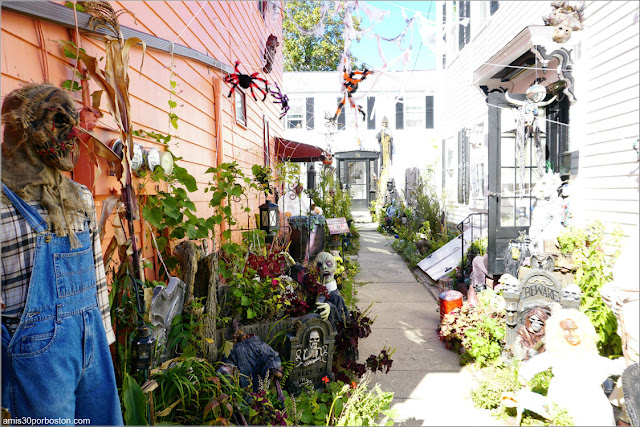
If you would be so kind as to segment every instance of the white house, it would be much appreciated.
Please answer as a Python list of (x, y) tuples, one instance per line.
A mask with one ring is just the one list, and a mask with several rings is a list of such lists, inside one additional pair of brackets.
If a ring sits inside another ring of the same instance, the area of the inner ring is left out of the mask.
[[(321, 147), (331, 153), (350, 152), (379, 152), (380, 147), (377, 135), (381, 131), (383, 118), (389, 120), (386, 132), (393, 137), (392, 167), (390, 177), (395, 179), (397, 191), (404, 191), (405, 170), (414, 167), (422, 169), (440, 159), (439, 144), (440, 137), (436, 131), (438, 113), (434, 106), (438, 102), (435, 97), (439, 74), (436, 70), (420, 71), (373, 73), (364, 80), (353, 95), (353, 101), (361, 107), (365, 115), (352, 108), (347, 100), (333, 127), (327, 125), (326, 117), (335, 115), (339, 101), (345, 96), (341, 91), (341, 76), (336, 72), (289, 72), (284, 74), (283, 92), (288, 96), (290, 109), (284, 120), (284, 138)], [(371, 167), (369, 174), (374, 175), (380, 171)], [(356, 186), (348, 185), (356, 198)], [(373, 176), (368, 182), (373, 183), (377, 177)]]
[[(634, 2), (586, 2), (584, 12), (584, 30), (575, 32), (565, 44), (552, 41), (553, 27), (544, 27), (543, 17), (551, 12), (551, 2), (527, 1), (437, 1), (437, 22), (443, 24), (444, 32), (437, 62), (442, 72), (442, 79), (435, 94), (437, 127), (442, 139), (442, 175), (447, 196), (454, 209), (454, 223), (474, 212), (487, 212), (489, 219), (489, 269), (499, 273), (500, 255), (507, 244), (530, 224), (531, 190), (538, 179), (538, 166), (560, 173), (568, 184), (565, 191), (568, 223), (583, 225), (597, 219), (611, 226), (619, 225), (628, 236), (638, 227), (639, 207), (639, 160), (637, 148), (639, 129), (639, 70), (638, 5)], [(552, 102), (540, 109), (538, 122), (543, 133), (539, 150), (532, 141), (523, 146), (516, 144), (517, 115), (514, 106), (505, 98), (505, 91), (514, 99), (525, 100), (523, 93), (536, 82), (547, 87), (547, 100)]]

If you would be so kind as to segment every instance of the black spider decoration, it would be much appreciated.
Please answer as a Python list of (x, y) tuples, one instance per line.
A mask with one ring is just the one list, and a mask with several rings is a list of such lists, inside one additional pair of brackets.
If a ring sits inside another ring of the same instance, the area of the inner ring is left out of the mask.
[(290, 107), (288, 103), (289, 99), (287, 95), (282, 93), (277, 83), (274, 83), (278, 91), (271, 91), (272, 96), (277, 100), (273, 103), (280, 103), (282, 112), (279, 118), (281, 119), (286, 116)]
[(365, 119), (366, 115), (360, 106), (356, 106), (352, 99), (352, 95), (357, 91), (359, 83), (365, 80), (367, 76), (373, 73), (365, 67), (362, 71), (356, 70), (348, 73), (344, 69), (343, 80), (343, 89), (345, 93), (344, 97), (339, 101), (337, 109), (333, 117), (326, 117), (327, 120), (331, 122), (335, 122), (342, 109), (346, 103), (347, 98), (351, 107), (357, 108), (360, 113), (363, 114), (363, 120)]
[[(265, 100), (269, 91), (268, 81), (258, 76), (258, 72), (254, 73), (250, 75), (241, 73), (238, 68), (240, 62), (236, 60), (235, 67), (235, 72), (224, 77), (224, 82), (232, 85), (228, 97), (230, 97), (238, 85), (243, 89), (249, 89), (253, 98), (257, 101), (257, 98), (253, 88), (255, 88), (263, 94), (262, 102)], [(264, 89), (259, 86), (255, 81), (260, 81), (264, 83)]]

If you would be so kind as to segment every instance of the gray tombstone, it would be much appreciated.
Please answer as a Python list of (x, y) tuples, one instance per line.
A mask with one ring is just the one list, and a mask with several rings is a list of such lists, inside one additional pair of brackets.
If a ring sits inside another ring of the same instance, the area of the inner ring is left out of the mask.
[(156, 286), (153, 291), (152, 301), (149, 313), (149, 318), (150, 322), (153, 326), (153, 335), (158, 346), (158, 351), (155, 356), (158, 363), (159, 364), (169, 359), (170, 354), (168, 354), (166, 346), (172, 322), (174, 318), (182, 312), (184, 302), (186, 285), (183, 281), (175, 277), (171, 277), (166, 287), (160, 286)]
[[(533, 307), (541, 307), (551, 313), (553, 306), (562, 304), (562, 288), (560, 282), (548, 272), (543, 270), (532, 270), (526, 274), (523, 278), (518, 292), (505, 292), (504, 297), (506, 302), (507, 312), (507, 348), (511, 348), (515, 341), (517, 335), (517, 331), (525, 324), (527, 314)], [(513, 311), (516, 307), (515, 320)]]
[(316, 388), (322, 386), (322, 378), (326, 376), (332, 380), (332, 367), (336, 332), (329, 322), (315, 315), (301, 317), (301, 324), (295, 333), (288, 333), (288, 350), (289, 360), (293, 362), (294, 366), (286, 386), (287, 390), (294, 394), (298, 394), (307, 383)]

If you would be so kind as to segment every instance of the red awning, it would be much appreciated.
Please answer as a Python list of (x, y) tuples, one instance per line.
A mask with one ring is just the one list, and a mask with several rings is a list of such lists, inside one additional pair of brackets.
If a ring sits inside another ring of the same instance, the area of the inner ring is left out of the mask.
[(281, 161), (298, 162), (310, 162), (321, 161), (327, 164), (332, 164), (332, 155), (320, 148), (315, 146), (294, 141), (286, 139), (280, 137), (276, 137), (276, 155)]

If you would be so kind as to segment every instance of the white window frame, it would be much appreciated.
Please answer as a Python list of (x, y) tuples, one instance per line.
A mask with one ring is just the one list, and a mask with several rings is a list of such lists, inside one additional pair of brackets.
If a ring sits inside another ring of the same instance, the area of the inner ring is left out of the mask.
[(417, 97), (409, 97), (405, 98), (404, 107), (404, 123), (405, 129), (411, 128), (416, 129), (425, 129), (426, 123), (425, 100), (425, 96), (421, 96)]
[(234, 96), (235, 114), (236, 123), (246, 127), (248, 122), (247, 118), (246, 97), (245, 93), (239, 89), (237, 87), (234, 92)]
[[(290, 100), (289, 105), (290, 107), (285, 118), (285, 129), (305, 129), (306, 113), (305, 105), (304, 101), (295, 99), (297, 100)], [(298, 124), (294, 125), (295, 122), (298, 122)]]

